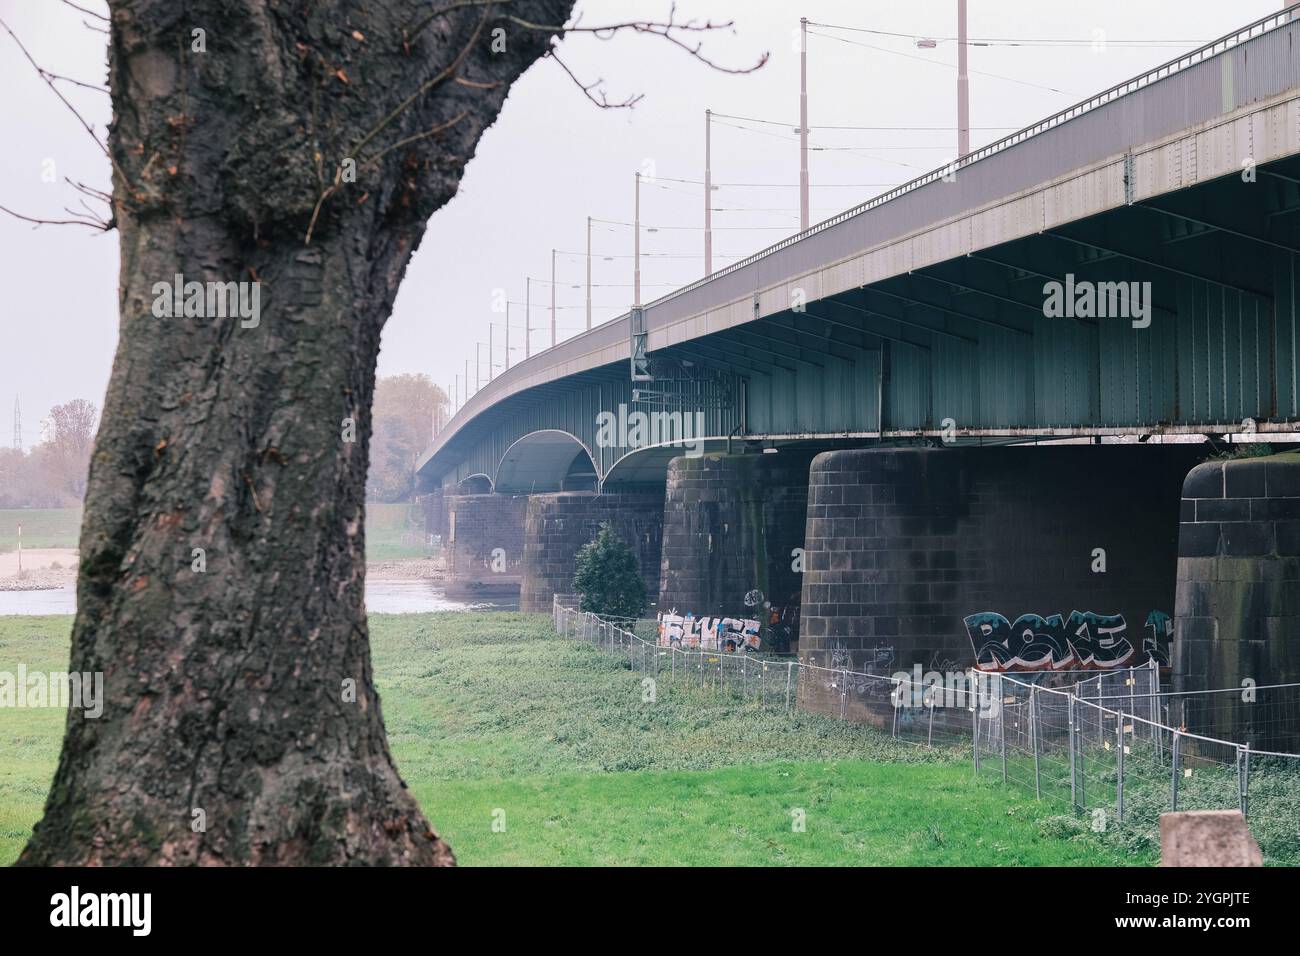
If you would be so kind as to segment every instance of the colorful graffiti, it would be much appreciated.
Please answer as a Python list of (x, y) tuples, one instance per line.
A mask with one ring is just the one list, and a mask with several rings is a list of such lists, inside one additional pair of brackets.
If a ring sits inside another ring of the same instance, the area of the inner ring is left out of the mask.
[(722, 617), (696, 617), (692, 614), (678, 615), (675, 610), (658, 614), (658, 646), (676, 647), (727, 652), (757, 651), (761, 648), (760, 625), (757, 619)]
[(1152, 660), (1162, 667), (1169, 665), (1169, 644), (1173, 631), (1172, 619), (1163, 611), (1151, 611), (1145, 625), (1147, 632), (1140, 651), (1127, 634), (1127, 622), (1122, 614), (1102, 614), (1075, 610), (1066, 619), (1059, 613), (1045, 617), (1032, 613), (1022, 614), (1012, 622), (997, 612), (978, 612), (963, 620), (974, 651), (976, 668), (986, 671), (1104, 669), (1135, 666)]
[(767, 622), (766, 639), (772, 651), (776, 653), (788, 653), (792, 651), (797, 642), (801, 606), (797, 594), (793, 600), (782, 607), (772, 606), (767, 607)]

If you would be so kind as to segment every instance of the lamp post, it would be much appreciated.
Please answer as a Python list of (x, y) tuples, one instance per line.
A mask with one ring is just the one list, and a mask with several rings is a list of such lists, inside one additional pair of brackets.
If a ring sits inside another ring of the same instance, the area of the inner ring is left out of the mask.
[(800, 88), (800, 227), (802, 232), (809, 228), (809, 213), (808, 127), (807, 66), (807, 29), (808, 21), (806, 17), (801, 19)]
[(968, 66), (967, 0), (958, 0), (958, 114), (957, 118), (958, 132), (958, 160), (970, 153), (969, 93)]
[(635, 202), (634, 225), (634, 304), (638, 306), (641, 304), (641, 274), (640, 251), (640, 194), (641, 174), (638, 169), (635, 178)]
[(706, 276), (712, 274), (712, 239), (711, 216), (711, 109), (705, 109), (705, 160), (704, 183), (704, 263)]

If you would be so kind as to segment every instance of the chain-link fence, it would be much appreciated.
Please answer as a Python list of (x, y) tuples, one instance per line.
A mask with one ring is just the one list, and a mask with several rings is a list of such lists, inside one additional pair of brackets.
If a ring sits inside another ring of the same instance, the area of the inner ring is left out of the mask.
[[(870, 725), (895, 737), (924, 745), (970, 746), (976, 774), (997, 777), (1044, 801), (1088, 814), (1093, 829), (1104, 830), (1114, 824), (1154, 840), (1160, 813), (1171, 810), (1238, 809), (1249, 818), (1263, 817), (1271, 837), (1261, 841), (1267, 857), (1300, 855), (1300, 755), (1277, 744), (1296, 741), (1300, 728), (1300, 683), (1196, 692), (1162, 692), (1157, 666), (1038, 675), (971, 672), (922, 684), (906, 678), (817, 666), (786, 657), (696, 649), (658, 642), (653, 622), (613, 622), (574, 608), (576, 598), (560, 595), (553, 604), (553, 620), (559, 635), (591, 643), (625, 658), (632, 670), (657, 680), (716, 691), (790, 713), (796, 705)], [(1240, 731), (1240, 742), (1219, 738), (1204, 732), (1226, 726)]]

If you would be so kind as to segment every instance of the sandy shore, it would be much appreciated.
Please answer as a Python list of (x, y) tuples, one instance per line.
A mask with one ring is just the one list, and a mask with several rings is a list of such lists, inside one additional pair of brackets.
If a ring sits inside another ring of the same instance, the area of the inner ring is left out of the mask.
[[(45, 590), (76, 586), (78, 556), (76, 549), (26, 549), (22, 556), (23, 575), (18, 577), (18, 556), (16, 551), (0, 554), (0, 591)], [(367, 578), (372, 581), (413, 580), (441, 581), (445, 573), (440, 559), (409, 559), (372, 562), (367, 563)]]
[(45, 590), (74, 586), (76, 581), (78, 554), (77, 549), (24, 549), (21, 556), (22, 566), (22, 576), (18, 572), (19, 556), (17, 550), (0, 554), (0, 591)]
[(445, 573), (441, 559), (405, 559), (384, 561), (367, 562), (367, 580), (442, 580)]

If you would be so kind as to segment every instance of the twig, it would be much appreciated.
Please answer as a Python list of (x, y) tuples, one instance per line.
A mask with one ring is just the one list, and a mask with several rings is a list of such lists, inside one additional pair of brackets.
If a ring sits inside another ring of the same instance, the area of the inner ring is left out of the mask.
[(78, 181), (74, 181), (65, 176), (63, 180), (79, 191), (87, 195), (111, 204), (112, 200), (111, 194), (86, 185)]
[(634, 20), (585, 28), (577, 22), (570, 26), (539, 24), (508, 14), (503, 15), (504, 19), (524, 29), (543, 32), (568, 34), (579, 33), (590, 33), (603, 40), (609, 40), (619, 32), (627, 30), (654, 35), (667, 40), (713, 69), (730, 74), (745, 74), (754, 72), (764, 66), (770, 56), (765, 51), (753, 66), (738, 68), (726, 67), (702, 55), (702, 41), (692, 45), (673, 35), (674, 31), (681, 33), (706, 33), (721, 30), (734, 29), (734, 20), (716, 24), (711, 21), (700, 22), (693, 20), (680, 23), (676, 21), (676, 2), (670, 8), (669, 18), (666, 22), (643, 20)]
[(350, 151), (354, 156), (394, 119), (403, 112), (420, 97), (445, 80), (459, 68), (477, 42), (490, 15), (492, 3), (488, 3), (484, 16), (480, 20), (468, 42), (449, 65), (423, 84), (410, 96), (397, 106), (356, 144)]
[(434, 9), (422, 20), (408, 31), (404, 31), (407, 40), (419, 34), (431, 22), (435, 19), (460, 9), (480, 7), (488, 7), (498, 4), (507, 4), (514, 0), (460, 0), (443, 7)]
[[(566, 64), (560, 59), (555, 50), (551, 49), (547, 55), (558, 64), (591, 102), (603, 109), (618, 109), (631, 108), (644, 98), (644, 94), (637, 94), (629, 97), (621, 102), (611, 103), (602, 89), (596, 89), (604, 83), (604, 79), (598, 79), (590, 84), (583, 84)], [(598, 90), (599, 100), (592, 92), (593, 88)]]
[[(0, 211), (21, 220), (33, 223), (38, 226), (45, 225), (81, 225), (96, 229), (98, 231), (108, 231), (112, 226), (98, 220), (89, 220), (78, 218), (67, 220), (55, 220), (35, 218), (18, 213), (0, 204)], [(74, 217), (80, 215), (68, 210)]]
[(0, 18), (0, 24), (16, 43), (28, 61), (64, 105), (77, 119), (108, 159), (114, 171), (121, 179), (124, 184), (130, 184), (128, 180), (113, 158), (110, 151), (94, 132), (93, 128), (57, 88), (52, 80), (34, 59), (16, 35), (4, 20)]
[(71, 0), (61, 0), (62, 3), (82, 13), (104, 21), (109, 23), (109, 17), (103, 14), (98, 13), (71, 2)]
[(411, 136), (397, 142), (385, 148), (359, 165), (364, 166), (371, 166), (384, 156), (401, 147), (411, 143), (437, 134), (457, 124), (469, 114), (469, 110), (464, 110), (456, 116), (425, 131)]
[(109, 89), (101, 85), (92, 84), (77, 80), (73, 78), (54, 73), (39, 67), (36, 67), (43, 77), (47, 77), (56, 80), (69, 83), (90, 90), (100, 92), (106, 95), (111, 95)]

